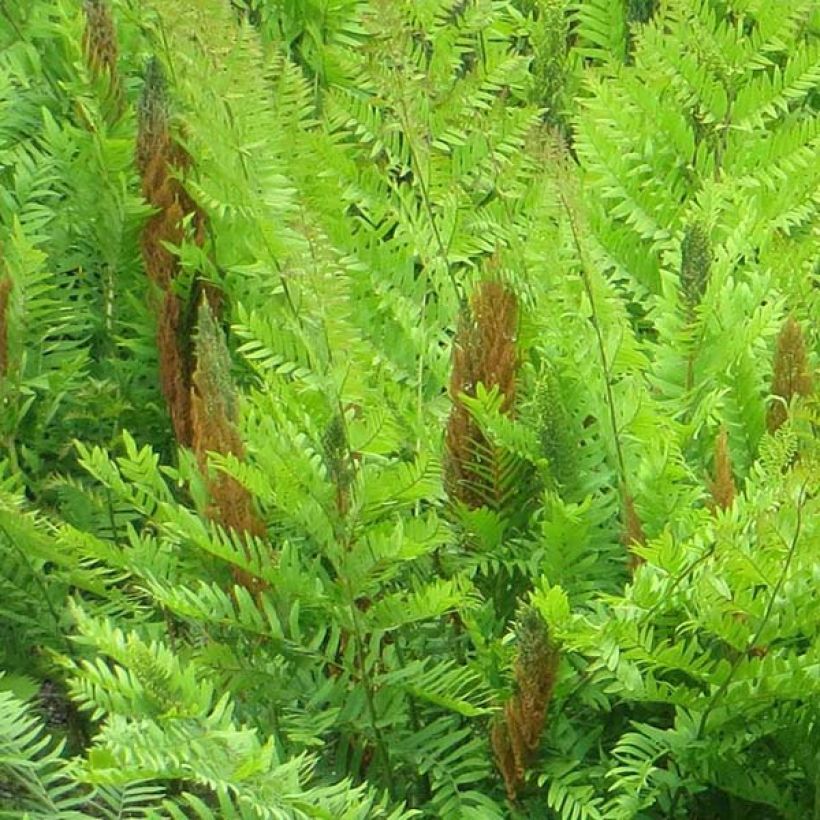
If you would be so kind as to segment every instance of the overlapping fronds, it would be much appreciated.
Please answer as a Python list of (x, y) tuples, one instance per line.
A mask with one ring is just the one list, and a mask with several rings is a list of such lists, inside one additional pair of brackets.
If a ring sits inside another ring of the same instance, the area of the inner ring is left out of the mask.
[(226, 818), (507, 818), (811, 817), (817, 806), (818, 471), (816, 370), (818, 359), (818, 11), (813, 0), (332, 0), (57, 0), (0, 7), (0, 668), (0, 812), (12, 816)]

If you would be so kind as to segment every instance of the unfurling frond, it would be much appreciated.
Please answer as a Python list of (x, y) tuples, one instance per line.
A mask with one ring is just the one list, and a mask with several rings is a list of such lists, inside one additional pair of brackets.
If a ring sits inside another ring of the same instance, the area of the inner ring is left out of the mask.
[(812, 390), (812, 378), (801, 326), (791, 315), (784, 324), (778, 336), (773, 371), (771, 392), (773, 399), (768, 411), (767, 424), (769, 431), (773, 433), (784, 423), (788, 416), (788, 408), (794, 396), (808, 396)]
[(526, 607), (520, 615), (517, 629), (518, 655), (515, 666), (517, 693), (506, 703), (503, 713), (496, 718), (491, 728), (491, 741), (497, 765), (504, 779), (508, 797), (513, 801), (523, 783), (525, 771), (538, 747), (543, 732), (547, 711), (554, 687), (560, 658), (558, 650), (550, 637), (548, 627), (539, 613), (531, 607)]
[(450, 384), (450, 396), (453, 403), (446, 432), (448, 491), (451, 497), (473, 507), (482, 506), (482, 494), (476, 489), (482, 482), (481, 472), (475, 465), (489, 446), (461, 398), (463, 394), (474, 398), (479, 382), (488, 389), (497, 388), (502, 397), (501, 412), (511, 413), (515, 400), (517, 357), (516, 348), (517, 302), (514, 293), (498, 281), (486, 281), (480, 284), (469, 309), (463, 311), (453, 350), (453, 365)]
[(710, 481), (710, 489), (713, 505), (722, 509), (728, 509), (733, 503), (736, 493), (732, 467), (731, 457), (728, 444), (728, 434), (725, 427), (721, 427), (715, 441), (714, 452), (714, 475)]

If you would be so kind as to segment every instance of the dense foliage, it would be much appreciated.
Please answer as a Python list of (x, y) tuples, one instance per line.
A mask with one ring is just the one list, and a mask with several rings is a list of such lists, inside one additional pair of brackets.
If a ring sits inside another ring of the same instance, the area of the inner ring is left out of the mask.
[(820, 7), (808, 0), (1, 0), (0, 22), (0, 817), (337, 818), (820, 818), (820, 402)]

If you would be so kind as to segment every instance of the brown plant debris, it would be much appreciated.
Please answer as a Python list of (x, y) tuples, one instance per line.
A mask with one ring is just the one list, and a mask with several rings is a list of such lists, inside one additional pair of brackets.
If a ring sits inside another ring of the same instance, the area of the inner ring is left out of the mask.
[(119, 117), (124, 112), (124, 97), (120, 75), (117, 67), (118, 55), (118, 45), (115, 24), (107, 0), (85, 0), (84, 7), (86, 22), (83, 38), (83, 50), (86, 61), (92, 73), (98, 77), (105, 77), (108, 83), (110, 96), (115, 117)]
[(526, 607), (518, 619), (518, 655), (515, 666), (516, 692), (507, 702), (502, 713), (495, 718), (491, 727), (491, 742), (497, 766), (502, 774), (509, 799), (514, 801), (524, 781), (526, 769), (538, 748), (545, 724), (547, 711), (555, 685), (560, 655), (550, 637), (548, 627), (539, 613), (533, 607)]
[[(206, 477), (211, 503), (207, 513), (210, 518), (228, 529), (260, 537), (266, 535), (266, 527), (255, 511), (250, 492), (233, 477), (222, 472), (209, 470), (208, 453), (213, 452), (242, 459), (244, 455), (244, 447), (236, 426), (237, 417), (235, 392), (230, 372), (230, 358), (224, 335), (215, 318), (207, 298), (202, 297), (198, 311), (198, 330), (196, 338), (196, 368), (192, 380), (191, 399), (192, 445), (201, 471)], [(234, 576), (238, 582), (254, 593), (265, 587), (264, 583), (241, 569), (233, 568)]]
[(728, 444), (728, 432), (723, 425), (715, 439), (714, 452), (714, 475), (710, 481), (709, 486), (713, 508), (727, 509), (732, 506), (736, 493), (736, 488), (734, 483), (731, 456)]
[(489, 445), (462, 399), (461, 394), (473, 397), (480, 382), (489, 390), (497, 386), (503, 397), (501, 408), (506, 413), (512, 412), (515, 400), (517, 359), (516, 347), (517, 301), (513, 292), (500, 282), (492, 280), (479, 284), (470, 306), (463, 309), (455, 339), (450, 387), (451, 409), (446, 431), (446, 484), (450, 497), (474, 509), (484, 503), (488, 493), (482, 491), (483, 478), (479, 465)]
[(767, 413), (767, 428), (773, 434), (788, 418), (788, 409), (794, 397), (810, 395), (813, 389), (812, 378), (802, 327), (791, 315), (786, 320), (778, 336), (774, 360), (771, 393), (773, 397)]

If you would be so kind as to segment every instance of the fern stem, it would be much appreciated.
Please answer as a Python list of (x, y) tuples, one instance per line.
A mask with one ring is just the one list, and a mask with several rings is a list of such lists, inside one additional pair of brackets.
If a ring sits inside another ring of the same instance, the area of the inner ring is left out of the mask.
[(372, 729), (378, 751), (381, 758), (388, 791), (392, 798), (395, 794), (395, 787), (389, 753), (383, 734), (378, 724), (378, 717), (375, 705), (372, 680), (366, 666), (366, 661), (364, 651), (364, 644), (356, 605), (351, 596), (351, 600), (349, 605), (351, 614), (356, 648), (356, 656), (363, 687)]

